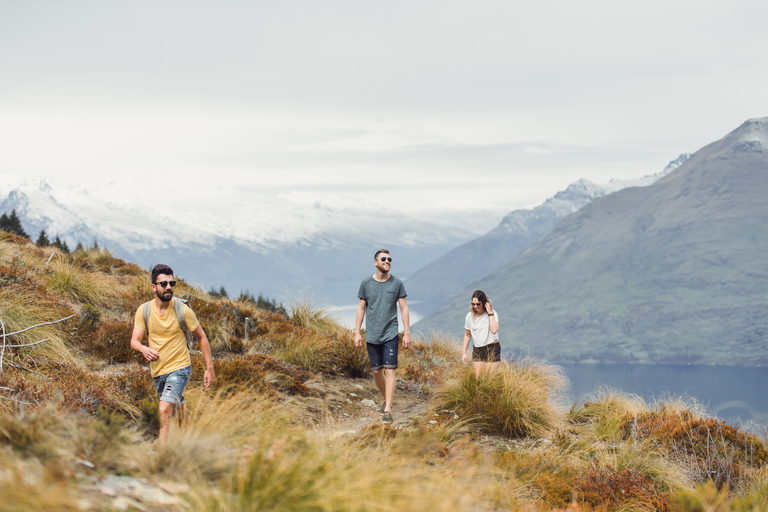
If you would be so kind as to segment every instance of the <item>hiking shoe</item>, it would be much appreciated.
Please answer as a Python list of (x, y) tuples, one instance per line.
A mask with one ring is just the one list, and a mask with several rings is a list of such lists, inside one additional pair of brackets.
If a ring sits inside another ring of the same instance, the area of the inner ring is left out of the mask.
[(383, 414), (382, 423), (385, 424), (390, 424), (393, 422), (393, 418), (392, 417), (391, 412), (384, 412)]

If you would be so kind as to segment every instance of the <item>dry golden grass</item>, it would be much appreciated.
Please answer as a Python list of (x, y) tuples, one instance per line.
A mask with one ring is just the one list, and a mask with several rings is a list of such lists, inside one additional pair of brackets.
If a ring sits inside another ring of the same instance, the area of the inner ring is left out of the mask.
[[(361, 427), (362, 417), (341, 425), (324, 386), (354, 386), (341, 377), (369, 376), (365, 350), (353, 348), (351, 331), (340, 326), (305, 297), (291, 309), (293, 318), (257, 309), (250, 303), (211, 298), (182, 282), (175, 294), (189, 298), (216, 346), (217, 383), (211, 390), (201, 387), (200, 355), (196, 355), (193, 379), (185, 393), (190, 415), (189, 426), (174, 427), (168, 443), (158, 444), (151, 435), (137, 433), (140, 400), (155, 394), (147, 371), (117, 352), (138, 306), (152, 297), (148, 273), (116, 258), (109, 251), (92, 249), (68, 256), (58, 254), (46, 264), (52, 250), (41, 250), (28, 241), (0, 234), (0, 317), (11, 331), (79, 312), (81, 322), (42, 327), (18, 338), (29, 342), (51, 337), (55, 342), (5, 353), (5, 362), (23, 362), (43, 376), (9, 368), (0, 375), (0, 416), (0, 507), (4, 510), (76, 510), (83, 475), (124, 474), (188, 483), (191, 491), (180, 508), (188, 510), (439, 510), (448, 512), (471, 510), (579, 511), (590, 506), (610, 510), (643, 510), (667, 506), (669, 496), (683, 505), (679, 510), (763, 511), (768, 497), (768, 472), (761, 456), (750, 459), (729, 491), (693, 486), (688, 463), (643, 429), (646, 418), (691, 417), (698, 429), (713, 425), (696, 402), (674, 397), (648, 403), (634, 396), (603, 389), (567, 414), (559, 408), (567, 383), (557, 367), (538, 361), (518, 361), (477, 379), (471, 369), (459, 367), (457, 342), (435, 336), (413, 342), (413, 349), (401, 351), (400, 377), (406, 385), (439, 386), (429, 416), (418, 416), (401, 428), (379, 425)], [(302, 384), (318, 373), (323, 386), (311, 388)], [(357, 435), (335, 437), (329, 433), (355, 427)], [(255, 320), (248, 340), (244, 335), (244, 317)], [(111, 350), (87, 350), (95, 340)], [(740, 441), (737, 430), (727, 430), (729, 440)], [(488, 434), (529, 438), (509, 440)], [(628, 435), (628, 421), (637, 425)]]
[(91, 304), (101, 306), (107, 306), (118, 299), (120, 295), (118, 291), (118, 280), (112, 276), (93, 272), (82, 266), (63, 260), (58, 259), (51, 262), (48, 266), (49, 271), (44, 277), (47, 290), (51, 295), (75, 302)]
[(289, 293), (287, 301), (288, 309), (291, 318), (301, 326), (316, 331), (329, 331), (333, 332), (349, 330), (342, 326), (327, 306), (320, 306), (314, 302), (314, 298), (311, 290), (307, 289), (298, 293)]
[(6, 344), (11, 345), (19, 345), (36, 343), (45, 340), (50, 340), (30, 347), (8, 348), (4, 354), (4, 361), (20, 363), (33, 359), (43, 358), (72, 363), (76, 360), (66, 342), (66, 334), (62, 328), (67, 324), (60, 324), (40, 325), (65, 318), (74, 313), (62, 304), (35, 294), (27, 289), (19, 287), (0, 287), (0, 317), (6, 334), (20, 331), (36, 325), (40, 326), (23, 333), (6, 338)]
[(451, 411), (463, 418), (471, 418), (483, 432), (508, 437), (544, 437), (561, 425), (564, 416), (559, 412), (559, 402), (568, 385), (567, 380), (559, 367), (534, 360), (527, 359), (509, 363), (502, 363), (495, 372), (482, 372), (478, 377), (472, 368), (460, 368), (456, 370), (456, 377), (446, 382), (435, 395), (433, 408), (438, 411)]

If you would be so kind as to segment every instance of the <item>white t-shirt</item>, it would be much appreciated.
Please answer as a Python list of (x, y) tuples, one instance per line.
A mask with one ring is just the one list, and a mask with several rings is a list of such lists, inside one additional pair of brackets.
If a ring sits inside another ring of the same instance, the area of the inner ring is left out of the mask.
[[(496, 334), (491, 333), (489, 322), (490, 318), (486, 311), (479, 317), (475, 317), (472, 312), (468, 312), (465, 321), (465, 329), (470, 331), (472, 343), (476, 347), (480, 347), (488, 345), (498, 340), (498, 330)], [(497, 323), (499, 322), (498, 312), (494, 310), (494, 313)]]

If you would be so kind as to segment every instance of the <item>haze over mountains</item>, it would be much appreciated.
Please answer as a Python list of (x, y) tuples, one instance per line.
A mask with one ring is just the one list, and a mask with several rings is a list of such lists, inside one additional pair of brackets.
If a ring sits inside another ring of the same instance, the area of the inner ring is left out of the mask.
[[(428, 314), (471, 283), (494, 271), (507, 261), (524, 250), (555, 227), (562, 219), (581, 208), (596, 198), (628, 187), (649, 185), (678, 167), (691, 156), (686, 153), (669, 163), (661, 172), (633, 180), (621, 180), (615, 179), (604, 185), (597, 185), (585, 179), (576, 182), (535, 208), (519, 209), (508, 214), (495, 229), (450, 251), (417, 271), (407, 281), (407, 289), (410, 296), (418, 298), (418, 310), (423, 315)], [(467, 222), (485, 223), (488, 219), (479, 217)]]
[[(464, 208), (445, 211), (416, 207), (396, 210), (348, 197), (325, 193), (302, 192), (274, 195), (230, 187), (193, 193), (176, 186), (148, 189), (145, 183), (130, 187), (108, 183), (94, 183), (83, 186), (67, 186), (39, 180), (27, 180), (4, 186), (0, 191), (0, 211), (9, 213), (15, 208), (25, 230), (34, 240), (43, 228), (51, 238), (59, 234), (73, 250), (78, 241), (89, 247), (96, 239), (100, 246), (109, 248), (118, 256), (147, 268), (158, 262), (169, 263), (184, 278), (205, 288), (225, 286), (231, 295), (244, 291), (281, 298), (309, 287), (318, 292), (314, 298), (320, 302), (346, 303), (354, 301), (361, 276), (369, 273), (374, 252), (384, 244), (397, 253), (400, 272), (405, 277), (425, 262), (482, 233), (479, 227), (466, 225), (461, 221), (466, 215)], [(499, 220), (504, 212), (468, 204), (464, 207)]]
[(679, 168), (649, 186), (624, 189), (594, 200), (558, 224), (551, 232), (491, 274), (470, 285), (416, 325), (413, 330), (437, 329), (460, 337), (471, 291), (480, 287), (492, 297), (501, 317), (502, 344), (507, 353), (541, 354), (556, 362), (672, 363), (768, 365), (768, 260), (765, 253), (768, 248), (768, 118), (750, 120), (722, 139), (699, 150)]

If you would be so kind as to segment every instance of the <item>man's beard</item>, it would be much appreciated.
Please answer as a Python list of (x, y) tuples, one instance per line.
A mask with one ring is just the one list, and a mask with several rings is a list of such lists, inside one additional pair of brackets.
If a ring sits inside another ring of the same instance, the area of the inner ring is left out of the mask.
[[(156, 294), (157, 298), (161, 300), (163, 302), (168, 302), (172, 299), (173, 295), (173, 291), (172, 289), (170, 290), (165, 290), (162, 292), (156, 290)], [(163, 297), (166, 293), (169, 294), (168, 298)]]

